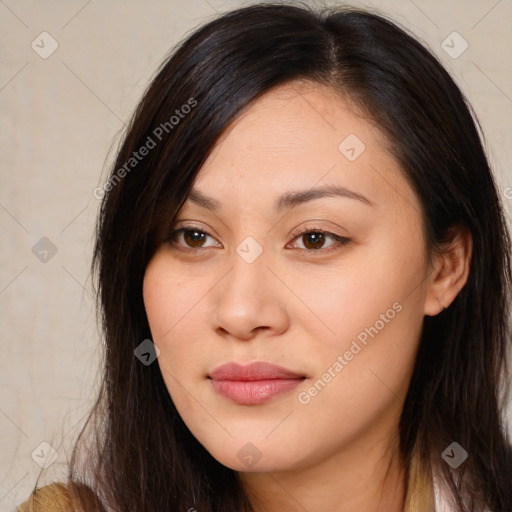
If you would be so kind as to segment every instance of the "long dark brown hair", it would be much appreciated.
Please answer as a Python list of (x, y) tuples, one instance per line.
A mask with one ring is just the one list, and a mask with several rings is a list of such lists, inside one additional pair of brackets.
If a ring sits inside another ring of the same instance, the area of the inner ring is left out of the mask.
[[(453, 226), (464, 225), (474, 238), (468, 281), (449, 308), (434, 317), (426, 317), (415, 368), (400, 422), (401, 453), (408, 465), (414, 456), (439, 472), (450, 488), (460, 512), (478, 511), (505, 512), (512, 510), (510, 456), (504, 415), (509, 379), (506, 357), (510, 342), (510, 241), (499, 196), (483, 147), (478, 122), (466, 98), (436, 57), (412, 35), (378, 13), (346, 7), (319, 11), (305, 5), (261, 4), (228, 12), (199, 28), (175, 49), (156, 74), (133, 116), (104, 189), (92, 268), (97, 278), (98, 305), (104, 332), (104, 369), (100, 394), (88, 422), (76, 444), (69, 476), (70, 482), (86, 482), (108, 509), (123, 512), (173, 511), (195, 509), (201, 512), (236, 512), (252, 510), (236, 472), (217, 462), (193, 436), (178, 414), (166, 388), (158, 364), (145, 365), (133, 354), (136, 347), (151, 335), (143, 303), (142, 284), (146, 266), (182, 206), (200, 168), (226, 127), (256, 99), (276, 86), (298, 79), (330, 86), (352, 100), (382, 129), (401, 168), (420, 200), (430, 255), (449, 240)], [(441, 457), (443, 450), (455, 440), (470, 454), (463, 466), (454, 471)], [(143, 157), (139, 148), (153, 146)]]

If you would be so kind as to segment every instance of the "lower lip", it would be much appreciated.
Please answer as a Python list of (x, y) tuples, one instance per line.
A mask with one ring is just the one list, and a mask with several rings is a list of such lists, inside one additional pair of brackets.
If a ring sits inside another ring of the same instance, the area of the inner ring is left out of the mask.
[(270, 400), (276, 396), (289, 391), (297, 387), (304, 379), (271, 379), (255, 381), (247, 381), (211, 380), (214, 390), (219, 394), (241, 405), (256, 405), (264, 403)]

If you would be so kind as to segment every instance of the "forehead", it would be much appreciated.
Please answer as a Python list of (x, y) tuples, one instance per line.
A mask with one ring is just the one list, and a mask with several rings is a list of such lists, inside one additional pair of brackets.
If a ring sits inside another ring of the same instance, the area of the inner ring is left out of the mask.
[(351, 134), (356, 135), (361, 140), (372, 138), (380, 138), (379, 143), (383, 143), (384, 139), (369, 120), (362, 116), (355, 105), (328, 86), (307, 82), (293, 82), (272, 89), (247, 107), (245, 111), (228, 127), (220, 138), (212, 153), (213, 158), (217, 155), (226, 156), (233, 151), (263, 160), (276, 159), (290, 161), (299, 161), (305, 154), (316, 151), (318, 157), (323, 153), (335, 160), (340, 154), (338, 145), (345, 136)]
[(395, 159), (388, 150), (389, 144), (385, 136), (373, 122), (358, 109), (356, 105), (329, 86), (304, 82), (293, 82), (272, 89), (254, 102), (224, 131), (197, 176), (194, 188), (215, 195), (232, 198), (235, 192), (246, 201), (255, 196), (261, 198), (278, 195), (284, 191), (305, 189), (323, 185), (338, 185), (358, 191), (376, 202), (385, 199), (416, 201), (414, 194), (405, 180)]

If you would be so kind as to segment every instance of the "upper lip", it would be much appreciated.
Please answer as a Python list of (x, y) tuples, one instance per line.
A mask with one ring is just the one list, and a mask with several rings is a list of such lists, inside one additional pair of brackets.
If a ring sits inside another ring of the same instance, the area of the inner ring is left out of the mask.
[(209, 378), (216, 380), (243, 381), (251, 381), (271, 379), (293, 379), (304, 378), (305, 376), (292, 371), (277, 365), (264, 362), (256, 362), (243, 366), (237, 363), (231, 362), (218, 367), (209, 374)]

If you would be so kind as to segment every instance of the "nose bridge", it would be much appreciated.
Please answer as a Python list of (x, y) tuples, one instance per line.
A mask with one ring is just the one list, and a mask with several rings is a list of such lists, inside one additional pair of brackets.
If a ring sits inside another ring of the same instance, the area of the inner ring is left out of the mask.
[(266, 266), (268, 263), (268, 250), (264, 251), (263, 244), (259, 242), (252, 236), (247, 236), (236, 246), (231, 258), (231, 262), (232, 270), (230, 279), (228, 279), (230, 286), (236, 289), (240, 286), (242, 293), (245, 286), (247, 293), (264, 292), (267, 283), (267, 279), (265, 274), (269, 272)]
[(286, 308), (280, 299), (278, 287), (279, 283), (267, 267), (270, 263), (269, 258), (270, 254), (265, 251), (260, 243), (251, 237), (246, 237), (235, 249), (230, 256), (229, 264), (230, 270), (226, 277), (217, 289), (216, 306), (216, 319), (219, 327), (239, 338), (247, 339), (251, 337), (251, 332), (260, 327), (270, 327), (273, 331), (280, 332), (287, 326)]
[(262, 256), (264, 251), (263, 247), (263, 243), (258, 242), (253, 236), (248, 235), (240, 242), (236, 248), (236, 252), (240, 259), (244, 261), (247, 265), (251, 265), (255, 262), (262, 259)]

